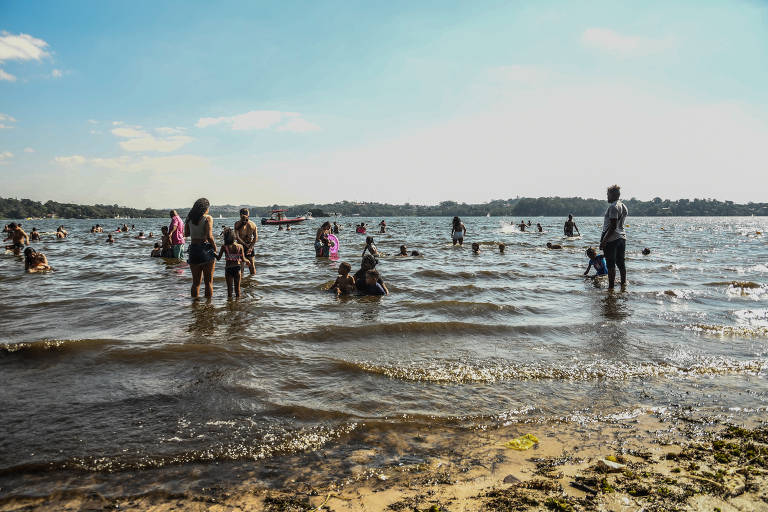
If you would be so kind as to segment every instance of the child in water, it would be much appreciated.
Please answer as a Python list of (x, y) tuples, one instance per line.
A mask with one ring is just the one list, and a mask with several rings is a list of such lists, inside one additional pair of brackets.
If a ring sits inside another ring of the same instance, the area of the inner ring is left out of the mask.
[(224, 243), (216, 257), (219, 261), (224, 254), (226, 263), (225, 270), (228, 298), (232, 298), (233, 292), (236, 297), (240, 297), (240, 284), (242, 272), (242, 262), (245, 261), (244, 247), (236, 242), (234, 233), (231, 229), (227, 229), (224, 233)]
[(362, 291), (367, 295), (388, 295), (388, 290), (381, 280), (379, 272), (374, 269), (366, 271), (365, 278), (365, 286)]
[(551, 242), (547, 242), (546, 246), (547, 246), (548, 249), (562, 249), (562, 246), (559, 244), (552, 244)]
[(355, 290), (355, 278), (349, 275), (351, 271), (351, 266), (348, 262), (343, 262), (339, 265), (338, 272), (338, 277), (330, 289), (330, 291), (334, 291), (337, 296), (342, 295), (347, 295), (351, 293)]
[(380, 256), (380, 255), (374, 243), (373, 237), (369, 236), (366, 239), (366, 244), (362, 253), (362, 256), (364, 256), (367, 250), (372, 256), (376, 257)]
[(504, 243), (499, 243), (498, 248), (499, 248), (499, 252), (500, 254), (504, 254), (506, 246)]
[(479, 243), (475, 242), (473, 242), (471, 248), (472, 246), (472, 252), (475, 254), (479, 254), (480, 248)]
[(27, 247), (24, 252), (25, 262), (25, 271), (29, 273), (52, 270), (45, 255), (40, 252), (36, 252), (32, 247)]
[(162, 255), (162, 251), (160, 243), (154, 243), (154, 248), (151, 252), (151, 257), (161, 257)]
[(106, 242), (110, 244), (114, 243), (114, 238), (112, 233), (109, 233)]
[(407, 248), (405, 245), (401, 245), (400, 248), (400, 253), (396, 256), (408, 256)]
[(601, 254), (598, 255), (595, 249), (590, 247), (586, 250), (586, 254), (589, 259), (589, 263), (587, 268), (584, 273), (585, 277), (588, 274), (591, 267), (595, 267), (596, 273), (592, 278), (597, 277), (604, 275), (607, 275), (607, 264), (605, 259), (603, 255)]

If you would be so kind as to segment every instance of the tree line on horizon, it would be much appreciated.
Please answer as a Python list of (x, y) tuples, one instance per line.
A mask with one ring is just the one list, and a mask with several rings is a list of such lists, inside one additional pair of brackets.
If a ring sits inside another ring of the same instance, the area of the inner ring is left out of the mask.
[[(494, 200), (486, 203), (472, 204), (444, 201), (436, 205), (413, 205), (408, 203), (397, 205), (373, 202), (353, 202), (347, 201), (325, 204), (315, 204), (256, 206), (247, 205), (254, 219), (260, 216), (268, 217), (272, 209), (287, 209), (291, 215), (302, 215), (310, 211), (315, 217), (327, 217), (337, 213), (344, 216), (358, 215), (364, 217), (430, 216), (496, 216), (515, 217), (566, 216), (570, 214), (577, 216), (603, 216), (607, 203), (603, 200), (574, 197), (541, 197), (537, 198), (518, 198), (503, 200)], [(167, 217), (170, 209), (139, 209), (113, 205), (84, 205), (51, 201), (43, 203), (26, 199), (0, 198), (0, 219), (17, 219), (53, 217), (57, 218), (98, 219), (121, 217), (142, 218)], [(711, 199), (694, 199), (664, 200), (658, 197), (647, 202), (632, 198), (624, 201), (632, 216), (653, 216), (662, 217), (685, 216), (733, 216), (768, 215), (768, 203), (754, 203), (738, 204), (731, 201), (722, 201)], [(242, 205), (211, 206), (211, 215), (230, 217), (237, 216)], [(176, 208), (180, 215), (185, 216), (190, 208)]]

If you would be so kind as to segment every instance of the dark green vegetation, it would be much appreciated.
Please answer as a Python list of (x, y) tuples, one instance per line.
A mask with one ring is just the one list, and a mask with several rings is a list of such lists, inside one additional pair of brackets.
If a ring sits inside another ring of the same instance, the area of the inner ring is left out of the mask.
[(30, 217), (80, 218), (112, 218), (117, 216), (124, 217), (168, 217), (168, 210), (146, 209), (142, 210), (114, 205), (84, 205), (61, 203), (50, 201), (43, 203), (26, 199), (8, 199), (0, 198), (0, 218), (9, 219), (22, 219)]
[[(603, 216), (606, 206), (605, 200), (594, 199), (550, 197), (546, 198), (519, 198), (493, 201), (479, 204), (471, 204), (446, 201), (431, 206), (406, 204), (396, 205), (377, 203), (344, 201), (330, 204), (317, 204), (249, 206), (252, 217), (268, 216), (272, 209), (287, 209), (291, 215), (302, 215), (309, 211), (316, 217), (324, 217), (337, 213), (345, 216), (356, 215), (367, 217), (423, 216), (503, 216), (511, 217), (566, 216), (571, 213), (577, 216)], [(116, 205), (79, 205), (49, 201), (42, 203), (26, 199), (0, 199), (0, 218), (11, 219), (53, 216), (62, 218), (163, 217), (168, 216), (168, 209), (139, 209), (123, 207)], [(768, 203), (737, 204), (731, 201), (721, 201), (706, 199), (682, 199), (674, 201), (657, 198), (650, 201), (641, 201), (633, 198), (625, 201), (632, 216), (735, 216), (768, 215)], [(211, 206), (211, 214), (217, 216), (236, 217), (242, 205)], [(177, 208), (180, 215), (185, 216), (189, 206)]]

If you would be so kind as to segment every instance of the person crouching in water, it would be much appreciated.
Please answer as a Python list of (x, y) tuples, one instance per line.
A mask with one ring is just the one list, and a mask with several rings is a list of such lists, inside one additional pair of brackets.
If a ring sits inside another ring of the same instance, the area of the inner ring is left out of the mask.
[(240, 286), (242, 271), (242, 264), (245, 260), (244, 247), (236, 242), (234, 233), (231, 229), (227, 229), (224, 233), (224, 243), (216, 257), (219, 261), (224, 254), (226, 263), (225, 270), (228, 298), (232, 298), (233, 292), (236, 297), (240, 297)]
[(397, 256), (401, 257), (405, 256), (409, 256), (407, 249), (408, 248), (404, 245), (401, 245), (399, 254)]
[(475, 254), (479, 254), (480, 250), (480, 246), (479, 243), (475, 242), (473, 242), (471, 248), (472, 246), (472, 252)]
[(29, 273), (52, 270), (45, 255), (41, 252), (37, 252), (31, 247), (27, 247), (24, 252), (25, 262), (25, 271)]
[(354, 277), (350, 276), (351, 266), (348, 262), (343, 262), (339, 265), (338, 272), (338, 277), (330, 289), (330, 291), (335, 292), (337, 296), (342, 295), (348, 295), (356, 289)]
[(499, 243), (498, 248), (499, 248), (499, 252), (500, 254), (504, 254), (506, 246), (504, 243)]
[(588, 266), (584, 273), (586, 277), (591, 267), (594, 267), (596, 271), (595, 275), (589, 277), (593, 278), (605, 275), (607, 275), (607, 264), (605, 259), (603, 255), (601, 254), (598, 255), (595, 249), (590, 247), (586, 250), (586, 254), (589, 260)]
[(366, 271), (365, 278), (365, 286), (361, 291), (367, 295), (388, 295), (388, 290), (382, 280), (378, 271), (374, 269)]
[(160, 243), (155, 243), (150, 255), (152, 257), (161, 257), (162, 255), (162, 251)]

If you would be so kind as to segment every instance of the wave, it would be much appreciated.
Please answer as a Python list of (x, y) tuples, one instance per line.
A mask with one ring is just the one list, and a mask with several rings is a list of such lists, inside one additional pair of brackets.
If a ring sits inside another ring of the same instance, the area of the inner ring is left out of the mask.
[(24, 353), (43, 353), (51, 351), (83, 350), (96, 349), (119, 344), (120, 340), (104, 339), (47, 339), (38, 341), (26, 342), (20, 342), (0, 343), (0, 354), (10, 354), (19, 352)]
[(733, 288), (753, 289), (757, 289), (763, 287), (764, 285), (750, 281), (721, 281), (717, 282), (704, 283), (707, 286), (727, 286)]
[[(338, 326), (326, 326), (306, 333), (287, 335), (285, 336), (293, 339), (312, 340), (359, 340), (374, 337), (402, 337), (429, 335), (439, 336), (450, 335), (473, 335), (494, 336), (514, 334), (539, 334), (557, 329), (558, 327), (539, 325), (524, 325), (520, 326), (491, 324), (481, 324), (465, 322), (424, 322), (408, 321), (409, 322), (386, 323), (346, 327)], [(569, 330), (574, 329), (574, 324), (562, 327)]]
[(473, 314), (486, 312), (491, 313), (497, 312), (502, 313), (520, 314), (527, 313), (538, 314), (540, 310), (532, 306), (516, 306), (505, 304), (498, 304), (486, 302), (458, 301), (454, 300), (437, 300), (439, 301), (423, 302), (409, 301), (401, 302), (398, 306), (403, 306), (409, 309), (419, 311), (453, 311), (466, 314)]
[(685, 330), (706, 334), (712, 334), (721, 336), (734, 337), (759, 338), (768, 338), (768, 327), (754, 326), (734, 326), (720, 325), (698, 324), (693, 324), (684, 326)]
[[(210, 463), (240, 461), (257, 461), (281, 455), (318, 450), (328, 443), (352, 432), (358, 427), (357, 422), (333, 427), (327, 426), (309, 427), (281, 433), (265, 433), (260, 441), (245, 443), (224, 443), (197, 450), (189, 450), (178, 453), (149, 455), (144, 454), (74, 457), (64, 460), (41, 463), (23, 464), (0, 469), (0, 476), (69, 470), (112, 473), (122, 471), (154, 469), (196, 463)], [(165, 442), (184, 442), (179, 437)]]
[(406, 381), (461, 384), (468, 383), (490, 383), (509, 380), (569, 380), (574, 381), (597, 380), (623, 380), (640, 378), (697, 375), (746, 374), (758, 374), (768, 368), (768, 359), (741, 361), (720, 357), (710, 357), (690, 366), (680, 366), (667, 363), (629, 363), (603, 360), (587, 363), (565, 364), (530, 363), (518, 364), (448, 362), (442, 361), (438, 362), (414, 363), (402, 365), (383, 365), (365, 361), (359, 362), (340, 361), (339, 364), (358, 371), (382, 375), (391, 378)]

